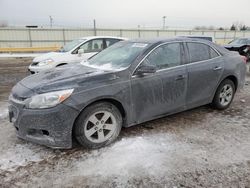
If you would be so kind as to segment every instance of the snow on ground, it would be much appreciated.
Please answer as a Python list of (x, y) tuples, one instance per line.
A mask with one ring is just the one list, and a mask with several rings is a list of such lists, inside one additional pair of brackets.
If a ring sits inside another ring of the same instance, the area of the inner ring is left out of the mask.
[(29, 145), (30, 144), (18, 144), (0, 153), (0, 170), (5, 170), (12, 171), (17, 167), (22, 166), (26, 166), (28, 163), (33, 162), (37, 162), (42, 160), (42, 158), (40, 154), (35, 152), (34, 149), (33, 151)]
[(8, 114), (8, 105), (5, 101), (4, 103), (0, 102), (0, 120), (3, 119), (7, 118)]
[(0, 58), (11, 58), (26, 57), (36, 57), (43, 54), (44, 53), (0, 53)]

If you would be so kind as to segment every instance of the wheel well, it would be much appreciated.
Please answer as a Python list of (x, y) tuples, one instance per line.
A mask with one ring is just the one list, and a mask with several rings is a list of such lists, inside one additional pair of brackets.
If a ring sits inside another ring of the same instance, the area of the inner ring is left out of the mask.
[(233, 81), (233, 82), (235, 86), (235, 92), (237, 89), (238, 85), (238, 81), (236, 77), (232, 75), (227, 77), (223, 80), (225, 80), (228, 79), (232, 81)]
[(127, 117), (126, 116), (126, 113), (122, 104), (118, 101), (114, 99), (99, 99), (101, 100), (96, 100), (98, 101), (93, 102), (86, 106), (83, 110), (87, 107), (96, 103), (104, 102), (108, 102), (116, 106), (120, 112), (123, 118)]
[(56, 67), (60, 66), (67, 65), (67, 63), (63, 63), (56, 65)]
[(82, 109), (75, 120), (72, 128), (72, 139), (74, 139), (74, 130), (73, 132), (75, 125), (75, 123), (79, 117), (82, 112), (88, 107), (94, 104), (102, 102), (108, 102), (116, 106), (120, 112), (122, 116), (122, 117), (124, 121), (126, 117), (126, 113), (122, 104), (118, 101), (114, 99), (102, 99), (95, 101), (89, 104)]

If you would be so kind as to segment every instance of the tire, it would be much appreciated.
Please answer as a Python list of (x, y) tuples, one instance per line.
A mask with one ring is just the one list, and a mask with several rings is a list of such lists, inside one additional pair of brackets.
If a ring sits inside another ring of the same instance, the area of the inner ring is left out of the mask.
[(219, 110), (223, 110), (228, 108), (233, 100), (235, 93), (235, 85), (232, 80), (228, 79), (225, 79), (225, 80), (221, 82), (216, 91), (212, 104), (213, 107)]
[(76, 121), (74, 128), (74, 134), (78, 142), (83, 146), (88, 148), (93, 149), (99, 148), (107, 145), (113, 142), (118, 136), (121, 130), (122, 124), (122, 117), (120, 112), (116, 106), (110, 103), (106, 102), (101, 102), (92, 105), (86, 108), (80, 115)]

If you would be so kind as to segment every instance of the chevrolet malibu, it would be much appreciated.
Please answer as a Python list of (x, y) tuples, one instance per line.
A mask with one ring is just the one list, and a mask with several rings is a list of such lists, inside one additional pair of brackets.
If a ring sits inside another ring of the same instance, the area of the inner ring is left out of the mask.
[(87, 61), (83, 61), (77, 65), (58, 68), (52, 71), (42, 72), (25, 78), (15, 85), (9, 97), (9, 116), (15, 127), (18, 137), (33, 142), (55, 148), (71, 148), (73, 137), (82, 145), (89, 148), (98, 148), (109, 144), (117, 138), (122, 127), (127, 127), (206, 104), (212, 104), (215, 108), (222, 110), (229, 107), (237, 90), (243, 87), (245, 78), (246, 66), (241, 56), (215, 44), (204, 40), (184, 38), (175, 38), (173, 39), (134, 40), (119, 42), (101, 52)]

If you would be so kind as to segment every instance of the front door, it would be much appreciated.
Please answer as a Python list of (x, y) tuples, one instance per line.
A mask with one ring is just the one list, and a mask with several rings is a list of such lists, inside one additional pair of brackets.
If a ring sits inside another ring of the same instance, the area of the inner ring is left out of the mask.
[(87, 60), (89, 58), (93, 56), (97, 53), (103, 50), (104, 45), (103, 43), (103, 39), (92, 39), (94, 40), (90, 40), (81, 45), (77, 51), (80, 49), (83, 49), (84, 51), (84, 53), (78, 54), (80, 53), (72, 54), (74, 56), (74, 60), (77, 62), (79, 62), (83, 60)]
[(155, 73), (147, 74), (140, 76), (133, 75), (131, 79), (131, 86), (134, 115), (135, 123), (140, 123), (149, 120), (162, 116), (166, 114), (175, 112), (185, 108), (185, 103), (187, 88), (187, 78), (186, 65), (183, 65), (183, 52), (181, 43), (168, 43), (159, 46), (150, 53), (141, 64), (139, 67), (145, 65), (155, 66), (157, 71)]

